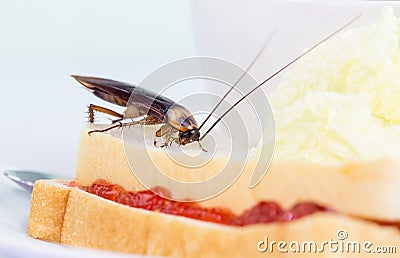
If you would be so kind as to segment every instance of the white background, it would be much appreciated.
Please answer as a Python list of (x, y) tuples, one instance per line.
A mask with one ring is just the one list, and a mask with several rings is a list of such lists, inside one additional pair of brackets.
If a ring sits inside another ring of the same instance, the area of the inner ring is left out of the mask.
[(36, 1), (2, 1), (0, 10), (0, 163), (16, 167), (34, 169), (72, 175), (75, 164), (80, 128), (86, 121), (86, 106), (91, 102), (104, 104), (82, 88), (71, 78), (69, 74), (90, 75), (111, 78), (132, 83), (138, 83), (149, 73), (161, 65), (174, 60), (194, 55), (194, 44), (189, 2), (185, 1), (133, 1), (129, 0), (107, 1), (96, 0), (82, 1), (52, 1), (48, 0)]

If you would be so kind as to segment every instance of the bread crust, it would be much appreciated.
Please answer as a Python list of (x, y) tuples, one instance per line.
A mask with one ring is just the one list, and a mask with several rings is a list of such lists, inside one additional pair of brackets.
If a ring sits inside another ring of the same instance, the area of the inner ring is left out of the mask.
[(28, 234), (33, 237), (48, 241), (59, 243), (61, 242), (61, 234), (67, 202), (69, 198), (70, 188), (62, 185), (63, 180), (54, 180), (50, 183), (39, 179), (35, 184), (32, 192), (29, 217), (27, 229)]
[[(294, 221), (282, 223), (259, 224), (243, 227), (234, 227), (199, 221), (191, 219), (133, 208), (112, 202), (88, 193), (77, 188), (67, 187), (54, 180), (40, 180), (35, 183), (28, 226), (28, 234), (36, 238), (69, 245), (130, 253), (162, 256), (179, 257), (280, 257), (289, 255), (278, 251), (276, 245), (274, 251), (260, 252), (257, 248), (257, 244), (268, 236), (269, 241), (285, 241), (289, 243), (293, 241), (315, 241), (317, 244), (330, 239), (337, 240), (336, 232), (341, 229), (347, 231), (349, 240), (362, 242), (369, 241), (376, 245), (385, 245), (396, 246), (400, 241), (400, 231), (397, 227), (386, 226), (336, 213), (317, 213)], [(352, 253), (332, 252), (326, 250), (320, 253), (313, 253), (313, 257), (360, 257), (360, 253)], [(296, 253), (296, 257), (309, 257), (311, 253)], [(386, 257), (394, 257), (391, 253)]]
[[(203, 206), (214, 206), (227, 207), (238, 213), (263, 200), (271, 200), (276, 201), (286, 208), (298, 202), (309, 201), (330, 207), (340, 212), (374, 220), (391, 221), (400, 221), (400, 202), (394, 201), (396, 196), (400, 196), (400, 160), (388, 157), (380, 160), (365, 162), (349, 162), (339, 166), (329, 166), (297, 161), (273, 161), (265, 177), (255, 188), (249, 190), (248, 183), (254, 163), (249, 162), (239, 179), (226, 191), (212, 199), (202, 202)], [(136, 191), (144, 188), (132, 173), (125, 156), (123, 142), (120, 138), (105, 134), (94, 134), (87, 136), (88, 129), (84, 128), (81, 133), (80, 146), (76, 174), (76, 180), (83, 185), (87, 185), (99, 178), (103, 178), (109, 181), (121, 185), (127, 190)], [(188, 174), (181, 173), (179, 165), (168, 167), (169, 176)], [(198, 172), (205, 177), (209, 171), (209, 166)], [(134, 146), (138, 153), (146, 151), (139, 146)]]

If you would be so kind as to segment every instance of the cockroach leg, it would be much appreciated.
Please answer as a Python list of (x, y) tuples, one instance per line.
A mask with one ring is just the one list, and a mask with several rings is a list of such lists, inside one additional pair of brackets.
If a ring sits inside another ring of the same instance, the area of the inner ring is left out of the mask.
[[(156, 148), (158, 143), (157, 138), (160, 138), (164, 136), (171, 130), (171, 126), (167, 125), (169, 124), (165, 124), (162, 126), (156, 131), (155, 136), (156, 138), (154, 140), (154, 145)], [(166, 144), (162, 144), (160, 147), (165, 145)]]
[(142, 120), (130, 122), (125, 123), (119, 122), (116, 124), (114, 124), (104, 129), (100, 129), (94, 130), (89, 131), (88, 134), (91, 135), (92, 133), (96, 133), (105, 132), (115, 128), (120, 128), (133, 126), (139, 124), (146, 124), (146, 118), (143, 118)]
[(169, 124), (164, 124), (164, 125), (160, 127), (161, 128), (157, 130), (155, 136), (159, 138), (160, 137), (164, 136), (165, 135), (169, 132), (170, 129), (171, 131), (171, 126), (167, 125)]
[(172, 131), (173, 133), (173, 128), (171, 127), (166, 131), (165, 136), (166, 134), (165, 141), (160, 147), (163, 148), (169, 147), (168, 146), (171, 139)]
[[(88, 134), (90, 135), (93, 133), (99, 133), (108, 131), (115, 128), (120, 128), (129, 127), (140, 124), (141, 125), (152, 125), (159, 124), (162, 122), (161, 121), (151, 116), (148, 116), (136, 121), (126, 122), (124, 123), (120, 121), (116, 120), (115, 125), (114, 123), (110, 126), (106, 128), (102, 129), (98, 129), (89, 131)], [(162, 126), (157, 132), (159, 131), (164, 127), (163, 131), (167, 127)], [(156, 141), (154, 141), (154, 145), (156, 145)], [(111, 111), (117, 114), (119, 114), (113, 111)], [(164, 134), (168, 133), (168, 131), (164, 133)], [(172, 131), (172, 127), (168, 126), (170, 128), (171, 128)]]
[(92, 133), (101, 132), (105, 132), (115, 128), (121, 127), (124, 125), (121, 122), (120, 123), (113, 125), (104, 129), (100, 129), (94, 130), (89, 131), (88, 134), (91, 135)]
[(89, 116), (89, 122), (92, 123), (94, 122), (94, 111), (100, 112), (103, 113), (116, 117), (117, 117), (120, 119), (112, 120), (112, 124), (113, 123), (119, 122), (123, 120), (123, 115), (107, 108), (106, 108), (92, 104), (90, 104), (88, 108)]
[(207, 150), (203, 148), (201, 143), (199, 142), (201, 141), (197, 141), (199, 145), (199, 146), (203, 152), (209, 152)]
[(167, 124), (164, 124), (160, 129), (156, 131), (154, 142), (153, 141), (155, 147), (157, 147), (158, 142), (157, 139), (158, 138), (165, 136), (165, 139), (164, 143), (159, 146), (163, 148), (170, 146), (171, 146), (172, 142), (173, 142), (177, 139), (173, 137), (172, 138), (172, 134), (177, 131), (175, 130), (174, 129), (174, 128)]
[(119, 118), (117, 119), (111, 120), (111, 123), (114, 124), (122, 121), (123, 119), (124, 118)]

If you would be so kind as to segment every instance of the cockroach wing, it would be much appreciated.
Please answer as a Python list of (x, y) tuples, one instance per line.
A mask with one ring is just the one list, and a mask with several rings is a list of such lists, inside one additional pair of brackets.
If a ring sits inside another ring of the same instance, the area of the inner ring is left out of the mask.
[[(144, 115), (149, 115), (163, 122), (164, 118), (168, 110), (175, 102), (163, 96), (142, 88), (125, 83), (113, 80), (93, 77), (88, 77), (72, 75), (78, 82), (87, 88), (96, 96), (108, 102), (121, 106), (127, 107), (128, 114), (134, 114), (139, 116)], [(130, 116), (126, 118), (133, 118), (137, 116)]]

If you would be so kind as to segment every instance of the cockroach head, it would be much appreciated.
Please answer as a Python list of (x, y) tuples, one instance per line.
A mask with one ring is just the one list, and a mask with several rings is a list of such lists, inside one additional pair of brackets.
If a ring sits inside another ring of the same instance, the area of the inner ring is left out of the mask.
[(197, 141), (199, 141), (200, 137), (200, 131), (197, 129), (190, 129), (185, 132), (181, 132), (178, 137), (179, 137), (179, 144), (181, 145), (185, 145), (192, 142)]

